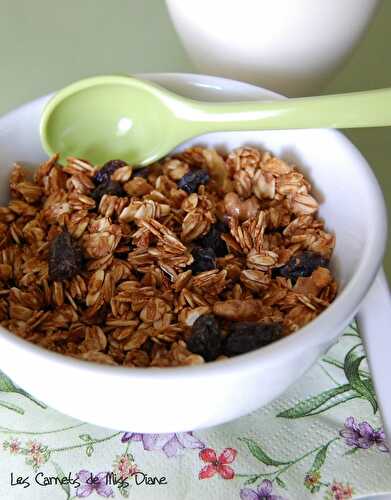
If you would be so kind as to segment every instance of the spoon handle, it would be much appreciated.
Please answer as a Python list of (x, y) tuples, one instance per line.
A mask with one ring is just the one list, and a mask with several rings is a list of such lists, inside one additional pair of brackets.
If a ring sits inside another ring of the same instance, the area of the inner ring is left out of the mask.
[(216, 131), (262, 130), (273, 129), (326, 128), (345, 128), (391, 126), (391, 88), (384, 88), (375, 90), (323, 96), (253, 102), (209, 103), (194, 101), (186, 101), (189, 103), (188, 116), (184, 118), (192, 135)]

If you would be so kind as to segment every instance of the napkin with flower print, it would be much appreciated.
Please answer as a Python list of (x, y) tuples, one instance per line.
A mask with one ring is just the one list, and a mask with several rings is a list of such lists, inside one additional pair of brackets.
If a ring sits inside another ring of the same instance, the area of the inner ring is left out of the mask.
[[(303, 378), (276, 401), (240, 419), (211, 429), (165, 434), (141, 434), (131, 430), (113, 431), (76, 421), (49, 408), (19, 388), (3, 373), (0, 377), (0, 442), (1, 446), (0, 497), (9, 499), (74, 500), (85, 498), (184, 499), (209, 499), (274, 500), (303, 499), (347, 500), (360, 496), (391, 491), (391, 462), (388, 443), (384, 433), (374, 389), (357, 327), (353, 323), (339, 341)], [(17, 483), (17, 476), (26, 478), (25, 487)], [(123, 411), (131, 411), (131, 396)]]

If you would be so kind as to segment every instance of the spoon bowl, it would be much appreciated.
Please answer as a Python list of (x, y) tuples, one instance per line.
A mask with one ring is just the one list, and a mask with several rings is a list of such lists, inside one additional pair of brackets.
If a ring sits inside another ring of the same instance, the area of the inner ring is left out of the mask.
[(153, 84), (129, 77), (107, 76), (86, 79), (73, 84), (58, 93), (50, 100), (43, 113), (41, 121), (41, 136), (44, 149), (50, 154), (60, 152), (62, 157), (75, 156), (87, 159), (96, 164), (103, 163), (114, 158), (121, 158), (132, 162), (132, 164), (143, 165), (151, 163), (170, 151), (177, 144), (171, 132), (175, 129), (177, 120), (170, 106), (170, 93)]

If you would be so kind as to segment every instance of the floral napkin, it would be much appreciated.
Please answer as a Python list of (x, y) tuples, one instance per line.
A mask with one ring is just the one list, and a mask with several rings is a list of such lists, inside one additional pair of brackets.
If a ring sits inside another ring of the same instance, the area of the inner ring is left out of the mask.
[[(205, 430), (172, 434), (139, 434), (129, 430), (113, 431), (77, 421), (51, 409), (13, 384), (9, 377), (0, 373), (0, 498), (10, 500), (76, 500), (80, 498), (114, 498), (184, 500), (212, 500), (347, 499), (391, 491), (391, 461), (379, 414), (378, 406), (357, 326), (351, 325), (335, 346), (297, 383), (281, 397), (267, 406), (233, 422)], [(123, 410), (131, 412), (131, 399)]]

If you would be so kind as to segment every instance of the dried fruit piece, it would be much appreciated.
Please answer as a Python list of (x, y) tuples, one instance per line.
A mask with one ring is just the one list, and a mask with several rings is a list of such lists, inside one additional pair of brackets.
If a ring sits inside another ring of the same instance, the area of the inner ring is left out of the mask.
[(103, 165), (101, 169), (97, 172), (93, 178), (96, 184), (106, 183), (111, 180), (111, 175), (119, 168), (127, 165), (126, 161), (120, 160), (110, 160)]
[(273, 277), (280, 276), (291, 279), (292, 284), (295, 284), (299, 277), (308, 277), (319, 267), (323, 267), (327, 268), (329, 263), (328, 259), (326, 259), (319, 254), (309, 251), (305, 251), (293, 256), (286, 265), (279, 268), (273, 269)]
[(146, 179), (150, 173), (151, 171), (151, 167), (145, 167), (143, 168), (137, 168), (133, 173), (132, 177), (142, 177)]
[(207, 184), (209, 180), (209, 175), (207, 170), (201, 169), (196, 169), (191, 171), (182, 177), (178, 182), (178, 187), (188, 193), (192, 193), (196, 192), (199, 186), (203, 184)]
[(194, 247), (192, 251), (192, 255), (195, 261), (190, 266), (194, 276), (195, 275), (202, 272), (211, 270), (216, 269), (216, 255), (213, 249), (211, 248)]
[(105, 194), (110, 195), (114, 195), (120, 197), (127, 195), (119, 182), (109, 180), (100, 184), (92, 191), (91, 196), (96, 202), (98, 206), (101, 199)]
[(49, 276), (52, 281), (62, 281), (73, 278), (75, 276), (80, 272), (82, 265), (82, 252), (77, 240), (76, 242), (66, 230), (54, 238), (49, 249)]
[(225, 241), (221, 239), (221, 234), (225, 233), (229, 233), (228, 225), (220, 221), (212, 225), (208, 233), (197, 241), (200, 246), (206, 249), (213, 249), (217, 257), (222, 257), (228, 254), (228, 249)]
[(192, 334), (187, 343), (188, 349), (192, 352), (200, 355), (207, 361), (215, 360), (221, 352), (221, 337), (218, 324), (214, 316), (209, 314), (201, 316), (195, 321), (192, 327)]
[(223, 352), (228, 356), (233, 356), (249, 352), (269, 344), (274, 341), (280, 338), (282, 334), (282, 326), (278, 323), (265, 323), (243, 322), (238, 322), (236, 323), (231, 323), (229, 327), (229, 333), (225, 340)]

